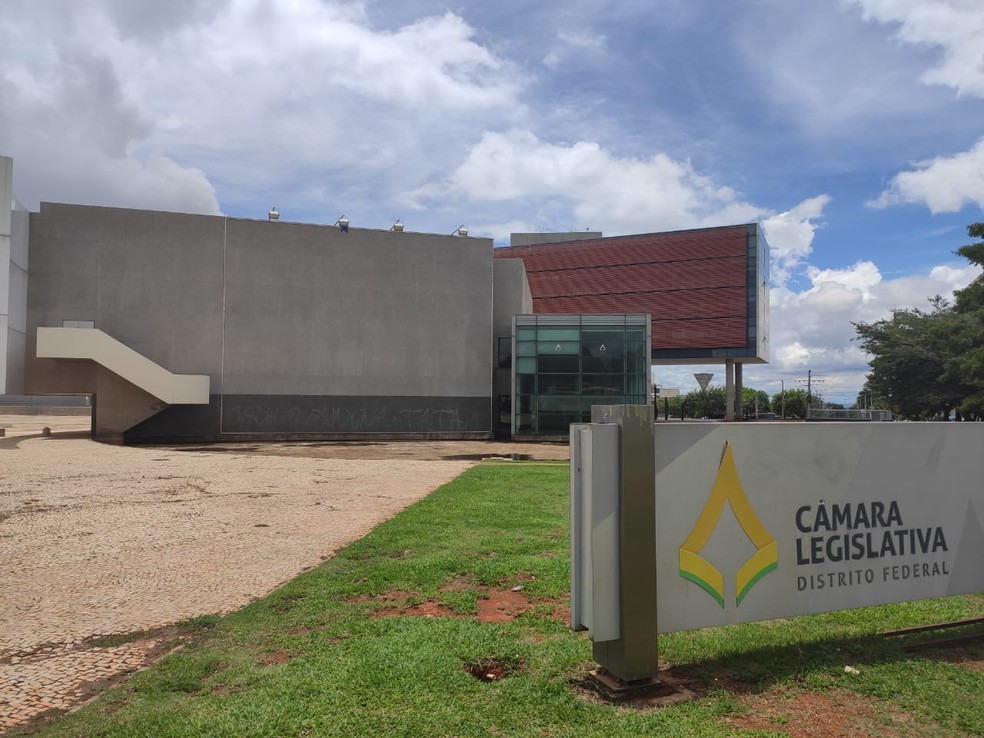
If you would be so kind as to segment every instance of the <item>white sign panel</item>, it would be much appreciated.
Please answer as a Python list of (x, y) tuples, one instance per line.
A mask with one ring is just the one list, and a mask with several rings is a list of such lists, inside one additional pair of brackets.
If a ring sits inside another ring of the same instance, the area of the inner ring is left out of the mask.
[(663, 632), (761, 620), (984, 590), (984, 424), (928, 423), (761, 424), (657, 424), (655, 431), (656, 472), (658, 628)]

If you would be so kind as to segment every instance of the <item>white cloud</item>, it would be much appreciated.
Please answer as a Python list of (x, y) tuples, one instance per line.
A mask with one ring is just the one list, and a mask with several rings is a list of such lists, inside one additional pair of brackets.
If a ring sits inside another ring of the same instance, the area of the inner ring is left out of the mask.
[[(977, 0), (938, 0), (928, 3), (923, 0), (850, 0), (861, 7), (865, 20), (897, 25), (897, 38), (907, 44), (930, 47), (939, 51), (943, 58), (934, 66), (920, 75), (920, 80), (926, 84), (947, 86), (957, 91), (957, 95), (984, 98), (984, 6)], [(970, 202), (984, 208), (984, 139), (980, 139), (976, 145), (968, 151), (916, 163), (914, 169), (897, 174), (879, 197), (869, 202), (869, 206), (881, 208), (904, 203), (924, 203), (932, 213), (957, 212)]]
[(927, 273), (886, 280), (872, 261), (863, 260), (845, 269), (807, 269), (811, 287), (799, 292), (782, 287), (771, 290), (771, 336), (773, 349), (772, 366), (767, 370), (756, 370), (760, 376), (791, 376), (808, 369), (851, 391), (859, 389), (868, 370), (866, 357), (852, 340), (855, 335), (853, 324), (857, 322), (871, 322), (889, 317), (893, 309), (914, 307), (929, 309), (928, 300), (938, 294), (949, 298), (955, 290), (967, 285), (981, 270), (973, 266), (939, 265)]
[(898, 24), (897, 36), (906, 43), (930, 45), (941, 49), (943, 57), (939, 64), (921, 76), (923, 82), (953, 87), (960, 94), (984, 97), (984, 8), (978, 0), (936, 0), (929, 2), (922, 0), (852, 0), (862, 8), (865, 19)]
[(604, 51), (607, 39), (604, 35), (587, 33), (582, 31), (559, 31), (557, 35), (553, 46), (543, 59), (543, 64), (551, 69), (558, 69), (571, 60), (580, 63), (584, 63), (586, 57), (595, 57)]
[(971, 150), (951, 156), (942, 156), (929, 161), (916, 164), (916, 169), (899, 173), (892, 180), (889, 187), (876, 199), (869, 202), (869, 206), (879, 208), (905, 203), (924, 203), (932, 213), (955, 212), (972, 203), (984, 209), (984, 137)]
[[(60, 10), (37, 0), (6, 0), (0, 30), (0, 151), (18, 160), (17, 194), (33, 208), (41, 198), (116, 205), (115, 194), (130, 191), (128, 204), (209, 212), (217, 208), (213, 186), (225, 206), (233, 206), (276, 191), (276, 202), (291, 200), (293, 211), (323, 207), (333, 199), (374, 201), (391, 189), (410, 189), (452, 167), (475, 139), (479, 123), (505, 124), (524, 113), (518, 94), (525, 84), (521, 72), (474, 39), (474, 29), (452, 12), (423, 18), (391, 31), (373, 28), (362, 4), (316, 0), (271, 3), (264, 0), (181, 0), (163, 15), (141, 2), (98, 0), (67, 4)], [(88, 166), (89, 186), (78, 188), (80, 166)], [(178, 200), (161, 197), (183, 189), (190, 195)], [(188, 206), (191, 193), (200, 198)]]
[(838, 286), (855, 294), (863, 301), (872, 300), (872, 290), (881, 283), (882, 277), (876, 265), (870, 261), (859, 261), (852, 267), (841, 269), (822, 269), (812, 266), (808, 267), (807, 273), (813, 285), (813, 289), (819, 289), (828, 286)]
[(755, 220), (766, 211), (741, 200), (734, 190), (717, 184), (695, 171), (689, 162), (677, 161), (662, 153), (643, 159), (618, 158), (594, 142), (581, 141), (571, 144), (545, 143), (528, 131), (514, 129), (500, 133), (486, 133), (444, 185), (420, 190), (414, 195), (417, 200), (455, 198), (494, 202), (521, 201), (526, 209), (573, 211), (578, 226), (603, 230), (608, 234), (657, 231)]
[(803, 264), (812, 252), (812, 245), (815, 233), (819, 226), (815, 221), (822, 216), (823, 210), (830, 200), (829, 195), (819, 195), (801, 202), (790, 210), (773, 215), (763, 220), (763, 226), (770, 249), (772, 261), (772, 282), (783, 286), (789, 279), (794, 269)]

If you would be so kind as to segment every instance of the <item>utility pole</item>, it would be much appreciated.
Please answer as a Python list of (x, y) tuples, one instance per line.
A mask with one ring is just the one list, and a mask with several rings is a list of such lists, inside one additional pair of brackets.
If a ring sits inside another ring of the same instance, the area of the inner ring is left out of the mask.
[(805, 383), (807, 386), (807, 415), (813, 404), (812, 385), (815, 384), (823, 384), (825, 380), (820, 378), (812, 378), (812, 368), (808, 372), (808, 376), (805, 380), (801, 379), (794, 380), (798, 383)]

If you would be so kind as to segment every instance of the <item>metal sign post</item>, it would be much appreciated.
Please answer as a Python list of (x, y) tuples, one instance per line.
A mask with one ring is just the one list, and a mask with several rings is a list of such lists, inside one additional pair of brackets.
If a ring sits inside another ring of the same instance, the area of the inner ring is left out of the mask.
[(655, 477), (653, 411), (650, 406), (596, 406), (592, 408), (592, 424), (572, 425), (571, 462), (572, 590), (572, 627), (576, 630), (589, 630), (593, 643), (593, 657), (602, 668), (594, 675), (612, 691), (652, 685), (658, 670), (656, 606), (656, 528), (654, 482)]

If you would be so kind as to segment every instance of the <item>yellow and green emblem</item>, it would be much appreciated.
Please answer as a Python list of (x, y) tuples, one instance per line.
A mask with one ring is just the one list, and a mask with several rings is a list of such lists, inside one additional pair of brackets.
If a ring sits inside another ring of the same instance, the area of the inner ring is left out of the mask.
[(736, 575), (736, 607), (740, 605), (747, 593), (759, 580), (778, 566), (778, 545), (754, 511), (742, 487), (734, 460), (730, 443), (726, 443), (722, 459), (717, 476), (707, 501), (694, 527), (679, 551), (679, 575), (703, 588), (724, 608), (724, 577), (718, 569), (700, 555), (720, 521), (726, 503), (730, 503), (735, 516), (745, 533), (756, 549), (756, 553), (743, 564)]

